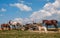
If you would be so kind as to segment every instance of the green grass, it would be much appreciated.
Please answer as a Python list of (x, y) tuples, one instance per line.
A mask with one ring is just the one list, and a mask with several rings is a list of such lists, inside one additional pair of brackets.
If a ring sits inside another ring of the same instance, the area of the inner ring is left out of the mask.
[(34, 32), (24, 31), (16, 30), (12, 30), (8, 31), (6, 30), (4, 31), (0, 31), (0, 38), (60, 38), (60, 33), (44, 33)]

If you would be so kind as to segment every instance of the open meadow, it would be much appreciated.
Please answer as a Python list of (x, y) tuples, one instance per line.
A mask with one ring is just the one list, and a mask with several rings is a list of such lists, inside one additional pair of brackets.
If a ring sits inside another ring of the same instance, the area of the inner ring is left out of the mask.
[(43, 33), (36, 31), (32, 31), (34, 32), (30, 31), (26, 31), (16, 30), (9, 30), (11, 31), (6, 30), (2, 31), (1, 29), (0, 34), (0, 38), (60, 38), (60, 32), (54, 31), (55, 32), (49, 31), (47, 32), (49, 33)]

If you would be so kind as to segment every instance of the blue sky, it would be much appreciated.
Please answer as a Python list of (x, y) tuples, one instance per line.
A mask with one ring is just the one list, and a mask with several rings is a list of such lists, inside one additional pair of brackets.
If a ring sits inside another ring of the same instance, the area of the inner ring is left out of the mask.
[[(29, 18), (33, 14), (33, 12), (38, 11), (39, 10), (45, 9), (43, 8), (45, 6), (45, 4), (47, 4), (47, 3), (54, 3), (55, 2), (55, 0), (0, 0), (0, 23), (4, 23), (15, 18), (23, 18), (24, 19), (24, 18)], [(19, 4), (21, 6), (22, 3), (22, 7), (18, 7), (18, 5), (17, 4)], [(25, 8), (23, 8), (24, 6), (26, 6)], [(26, 7), (28, 7), (26, 8)]]

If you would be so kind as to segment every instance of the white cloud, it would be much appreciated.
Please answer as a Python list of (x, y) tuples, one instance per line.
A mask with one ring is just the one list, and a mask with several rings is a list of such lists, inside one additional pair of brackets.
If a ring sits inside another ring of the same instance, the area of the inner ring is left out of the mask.
[(7, 10), (5, 8), (1, 8), (0, 11), (1, 12), (5, 12)]
[(29, 18), (25, 18), (24, 20), (25, 24), (33, 23), (31, 22), (33, 21)]
[(32, 12), (34, 13), (29, 17), (34, 19), (37, 20), (35, 19), (39, 20), (37, 19), (42, 19), (48, 16), (51, 16), (51, 12), (50, 14), (49, 11), (44, 10), (40, 10), (36, 12)]
[(11, 21), (17, 22), (21, 24), (23, 24), (23, 19), (21, 18), (16, 18)]
[(28, 18), (23, 18), (25, 19), (20, 18), (16, 18), (12, 20), (12, 21), (20, 23), (22, 25), (28, 24), (33, 22), (32, 21), (32, 20)]
[(54, 7), (60, 7), (60, 0), (56, 0), (52, 5), (54, 5)]
[(39, 18), (39, 20), (48, 19), (55, 19), (60, 21), (60, 16), (59, 18), (60, 14), (60, 9), (59, 11), (60, 5), (60, 0), (56, 0), (54, 3), (50, 3), (50, 2), (44, 5), (43, 9), (41, 10), (40, 10), (33, 12), (33, 13), (30, 17), (34, 19), (34, 20), (38, 20)]
[(15, 6), (21, 10), (22, 11), (31, 11), (32, 9), (32, 8), (24, 4), (18, 3), (13, 3), (15, 4), (10, 4), (10, 6)]
[(15, 20), (23, 24), (35, 22), (43, 22), (40, 20), (47, 19), (55, 19), (59, 21), (60, 21), (60, 10), (58, 9), (60, 5), (60, 4), (56, 6), (55, 7), (56, 3), (55, 2), (58, 1), (59, 3), (59, 0), (56, 0), (54, 3), (49, 3), (45, 4), (42, 10), (40, 10), (33, 12), (33, 14), (29, 17), (31, 18), (24, 18), (26, 19), (19, 18), (15, 18)]

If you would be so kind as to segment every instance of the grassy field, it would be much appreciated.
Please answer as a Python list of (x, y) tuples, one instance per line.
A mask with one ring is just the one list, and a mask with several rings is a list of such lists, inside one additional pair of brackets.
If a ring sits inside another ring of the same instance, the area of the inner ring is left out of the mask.
[(8, 31), (6, 30), (4, 31), (0, 31), (0, 38), (60, 38), (60, 33), (59, 32), (53, 33), (46, 33), (34, 32), (24, 31), (16, 30), (12, 30)]

